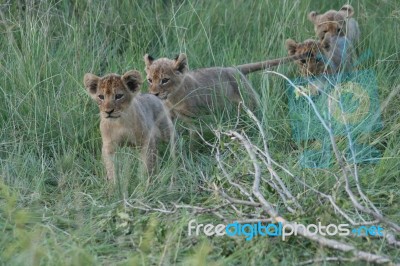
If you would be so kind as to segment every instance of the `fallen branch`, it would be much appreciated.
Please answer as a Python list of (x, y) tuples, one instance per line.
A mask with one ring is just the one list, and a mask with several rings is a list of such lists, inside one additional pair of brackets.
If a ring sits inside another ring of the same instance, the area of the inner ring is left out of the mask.
[[(263, 209), (274, 221), (282, 223), (282, 225), (290, 225), (294, 228), (295, 223), (288, 221), (276, 211), (271, 203), (267, 201), (260, 191), (261, 175), (262, 172), (256, 156), (254, 146), (243, 133), (241, 134), (235, 131), (222, 132), (222, 133), (239, 141), (241, 145), (245, 148), (246, 152), (250, 159), (253, 166), (254, 174), (254, 179), (252, 191), (257, 200), (259, 201)], [(323, 246), (344, 252), (351, 252), (355, 259), (373, 263), (379, 263), (379, 264), (392, 262), (390, 258), (385, 256), (359, 250), (355, 246), (336, 240), (331, 239), (318, 235), (311, 234), (306, 230), (301, 227), (299, 227), (297, 231), (298, 235), (302, 236)]]

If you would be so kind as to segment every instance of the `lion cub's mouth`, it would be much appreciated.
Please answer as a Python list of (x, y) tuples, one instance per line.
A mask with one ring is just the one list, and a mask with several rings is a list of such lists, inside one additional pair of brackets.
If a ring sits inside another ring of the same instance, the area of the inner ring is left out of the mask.
[(104, 118), (109, 119), (115, 119), (121, 117), (119, 116), (113, 116), (109, 115)]

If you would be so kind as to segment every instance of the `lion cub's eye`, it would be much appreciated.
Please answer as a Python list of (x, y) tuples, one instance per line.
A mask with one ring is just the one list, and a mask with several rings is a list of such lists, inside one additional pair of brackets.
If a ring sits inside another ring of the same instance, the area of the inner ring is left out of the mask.
[(115, 97), (116, 100), (123, 98), (124, 95), (122, 94), (116, 94)]
[(100, 100), (104, 100), (104, 95), (98, 95), (98, 97)]
[(163, 79), (162, 79), (161, 83), (163, 84), (167, 84), (165, 83), (169, 82), (170, 79), (169, 78), (165, 78)]
[(150, 83), (152, 83), (152, 79), (148, 78), (150, 79), (147, 79), (148, 83), (152, 84)]

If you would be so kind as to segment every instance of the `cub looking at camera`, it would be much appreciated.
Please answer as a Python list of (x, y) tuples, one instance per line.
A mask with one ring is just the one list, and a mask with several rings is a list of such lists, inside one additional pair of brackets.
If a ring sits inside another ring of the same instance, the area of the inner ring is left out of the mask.
[(88, 73), (84, 77), (84, 84), (88, 93), (99, 106), (101, 119), (100, 124), (100, 129), (103, 143), (102, 150), (102, 154), (107, 174), (108, 180), (114, 180), (115, 172), (113, 159), (117, 147), (126, 144), (141, 148), (142, 158), (146, 169), (149, 174), (153, 174), (156, 167), (157, 155), (157, 143), (160, 141), (173, 141), (174, 133), (172, 124), (169, 113), (161, 100), (150, 94), (141, 94), (139, 89), (142, 82), (141, 74), (137, 71), (133, 70), (127, 72), (122, 76), (115, 74), (111, 74), (101, 77)]
[(309, 39), (301, 43), (297, 43), (291, 39), (286, 40), (286, 46), (289, 55), (303, 54), (307, 54), (307, 57), (295, 61), (300, 69), (300, 74), (308, 80), (308, 89), (312, 94), (316, 94), (324, 88), (329, 83), (335, 82), (335, 78), (331, 78), (328, 80), (326, 75), (339, 74), (348, 74), (353, 70), (355, 57), (352, 45), (348, 41), (346, 37), (338, 36), (333, 36), (329, 33), (327, 33), (322, 41), (320, 41)]
[(320, 41), (324, 39), (326, 34), (329, 32), (332, 37), (335, 36), (346, 37), (353, 46), (355, 47), (360, 37), (360, 32), (359, 27), (357, 21), (353, 18), (354, 12), (354, 8), (350, 5), (344, 5), (339, 11), (331, 10), (328, 11), (323, 14), (319, 14), (315, 11), (313, 11), (308, 14), (308, 18), (314, 25), (314, 29), (316, 34)]
[(286, 46), (289, 55), (307, 54), (306, 57), (295, 61), (298, 66), (299, 66), (301, 75), (306, 76), (314, 76), (324, 74), (332, 74), (344, 72), (350, 72), (353, 68), (355, 56), (352, 45), (348, 42), (347, 37), (333, 36), (329, 33), (327, 33), (322, 41), (320, 41), (309, 39), (301, 43), (297, 43), (291, 39), (286, 40)]

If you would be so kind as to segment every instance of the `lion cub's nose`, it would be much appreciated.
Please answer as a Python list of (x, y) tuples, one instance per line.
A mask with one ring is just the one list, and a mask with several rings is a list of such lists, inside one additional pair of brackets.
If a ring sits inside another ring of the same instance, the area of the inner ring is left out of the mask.
[(109, 115), (111, 115), (112, 112), (113, 114), (114, 110), (113, 108), (112, 110), (108, 111), (104, 111)]

